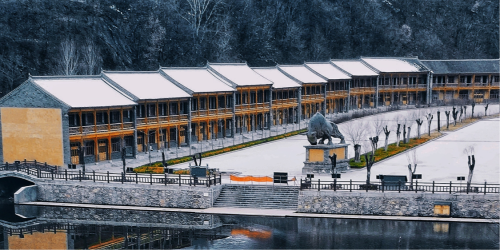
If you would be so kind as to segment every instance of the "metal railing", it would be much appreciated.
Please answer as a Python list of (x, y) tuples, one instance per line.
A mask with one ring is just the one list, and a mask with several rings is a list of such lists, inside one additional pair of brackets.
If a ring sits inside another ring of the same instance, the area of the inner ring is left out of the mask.
[(365, 181), (341, 181), (335, 180), (331, 181), (327, 181), (304, 179), (300, 179), (300, 190), (316, 190), (318, 191), (323, 190), (344, 191), (353, 192), (351, 191), (382, 192), (388, 191), (407, 192), (412, 192), (443, 193), (455, 194), (458, 193), (477, 193), (481, 194), (494, 193), (499, 193), (500, 184), (488, 184), (486, 181), (484, 184), (472, 183), (468, 189), (467, 184), (448, 182), (450, 183), (422, 182), (417, 181), (412, 185), (406, 182), (384, 182), (374, 183), (367, 185)]
[(13, 171), (18, 172), (41, 179), (45, 179), (71, 181), (76, 181), (80, 182), (84, 181), (91, 182), (123, 183), (138, 184), (138, 183), (169, 185), (174, 185), (205, 186), (209, 187), (213, 185), (221, 184), (221, 174), (217, 175), (209, 175), (205, 178), (198, 178), (190, 175), (172, 174), (157, 174), (122, 173), (109, 173), (109, 171), (102, 173), (93, 171), (91, 172), (87, 172), (80, 170), (68, 171), (67, 169), (59, 170), (57, 166), (53, 166), (35, 161), (28, 161), (24, 160), (13, 163), (6, 163), (0, 166), (0, 171)]

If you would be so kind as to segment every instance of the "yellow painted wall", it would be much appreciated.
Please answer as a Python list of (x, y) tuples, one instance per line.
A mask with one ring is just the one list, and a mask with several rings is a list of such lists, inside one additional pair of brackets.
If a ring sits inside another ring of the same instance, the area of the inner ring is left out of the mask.
[(338, 148), (334, 149), (331, 149), (329, 153), (330, 156), (333, 156), (334, 152), (337, 156), (337, 160), (339, 160), (346, 159), (345, 154), (345, 148)]
[(33, 232), (33, 234), (28, 233), (24, 234), (24, 238), (20, 238), (19, 235), (13, 235), (8, 237), (8, 249), (67, 249), (67, 234), (64, 232), (56, 231), (56, 233), (50, 232), (43, 233), (39, 232)]
[(309, 162), (323, 162), (324, 160), (324, 150), (320, 149), (309, 149)]
[(59, 109), (25, 108), (0, 108), (1, 115), (2, 129), (3, 156), (5, 162), (12, 162), (18, 160), (36, 160), (40, 162), (46, 162), (51, 165), (64, 166), (62, 125), (61, 110)]

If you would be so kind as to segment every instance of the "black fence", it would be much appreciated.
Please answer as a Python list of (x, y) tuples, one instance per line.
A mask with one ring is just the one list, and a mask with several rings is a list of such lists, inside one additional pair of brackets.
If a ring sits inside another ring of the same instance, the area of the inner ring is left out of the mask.
[(219, 174), (208, 175), (204, 178), (192, 177), (191, 175), (157, 174), (121, 173), (109, 173), (109, 171), (102, 173), (98, 172), (69, 171), (66, 169), (60, 171), (57, 167), (39, 163), (35, 161), (21, 161), (13, 164), (7, 163), (0, 166), (0, 171), (12, 171), (21, 172), (33, 177), (37, 178), (70, 181), (89, 181), (96, 182), (119, 183), (128, 183), (132, 184), (145, 183), (152, 185), (154, 184), (169, 185), (175, 185), (204, 186), (209, 187), (213, 185), (221, 184), (221, 175)]
[(482, 184), (476, 183), (472, 183), (468, 189), (466, 183), (454, 183), (450, 181), (449, 183), (423, 182), (414, 181), (413, 185), (407, 182), (386, 182), (372, 183), (367, 185), (365, 181), (336, 181), (338, 180), (331, 181), (327, 181), (304, 179), (306, 180), (301, 179), (300, 184), (300, 190), (316, 190), (318, 191), (323, 190), (342, 191), (353, 192), (351, 191), (382, 192), (388, 191), (395, 192), (408, 192), (449, 193), (449, 194), (456, 193), (477, 193), (481, 194), (494, 193), (499, 193), (500, 184), (489, 184), (486, 182)]

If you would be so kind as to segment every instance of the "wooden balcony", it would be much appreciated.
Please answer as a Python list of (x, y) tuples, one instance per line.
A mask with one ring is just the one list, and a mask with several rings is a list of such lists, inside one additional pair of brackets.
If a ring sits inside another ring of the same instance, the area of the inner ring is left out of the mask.
[(103, 133), (120, 131), (125, 130), (130, 130), (134, 129), (133, 122), (123, 122), (125, 123), (103, 124), (93, 125), (87, 126), (83, 126), (69, 127), (69, 134), (72, 135), (86, 135), (98, 133)]

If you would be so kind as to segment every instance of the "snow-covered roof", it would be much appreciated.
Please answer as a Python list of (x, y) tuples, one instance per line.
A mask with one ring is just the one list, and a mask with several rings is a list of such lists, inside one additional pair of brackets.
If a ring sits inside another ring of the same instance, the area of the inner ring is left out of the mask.
[(301, 82), (302, 83), (326, 83), (327, 81), (310, 70), (308, 69), (303, 65), (279, 65), (278, 68), (283, 72), (289, 76)]
[(309, 62), (305, 63), (305, 66), (316, 72), (316, 73), (321, 75), (325, 78), (331, 80), (351, 79), (351, 77), (340, 70), (331, 64), (329, 63), (318, 63)]
[(273, 82), (273, 88), (293, 88), (300, 87), (301, 85), (295, 81), (285, 75), (275, 67), (263, 67), (261, 68), (252, 68), (254, 71)]
[(235, 91), (235, 89), (231, 87), (229, 83), (213, 74), (206, 69), (208, 68), (162, 68), (161, 70), (169, 77), (192, 92), (197, 93), (224, 92)]
[(152, 71), (150, 72), (103, 72), (103, 75), (136, 97), (141, 100), (161, 99), (176, 98), (181, 98), (190, 97), (190, 95), (170, 81), (164, 77), (157, 71)]
[(245, 86), (266, 85), (270, 85), (274, 83), (265, 78), (260, 75), (254, 71), (245, 63), (208, 63), (207, 66), (209, 70), (213, 72), (219, 76), (223, 77), (235, 86)]
[(473, 73), (499, 73), (500, 71), (499, 65), (500, 61), (499, 59), (465, 59), (461, 60), (422, 60), (420, 61), (428, 67), (435, 74), (450, 74)]
[(82, 77), (32, 77), (31, 81), (45, 90), (45, 91), (73, 108), (100, 107), (122, 106), (137, 105), (132, 99), (121, 92), (113, 88), (106, 83), (98, 76), (86, 76)]
[(334, 65), (346, 72), (352, 76), (378, 76), (378, 73), (374, 71), (365, 65), (359, 60), (332, 60), (329, 62)]
[(380, 72), (395, 72), (397, 73), (402, 72), (406, 73), (411, 72), (423, 72), (428, 71), (426, 67), (421, 63), (419, 62), (417, 58), (361, 58), (361, 60), (368, 64), (372, 67)]

